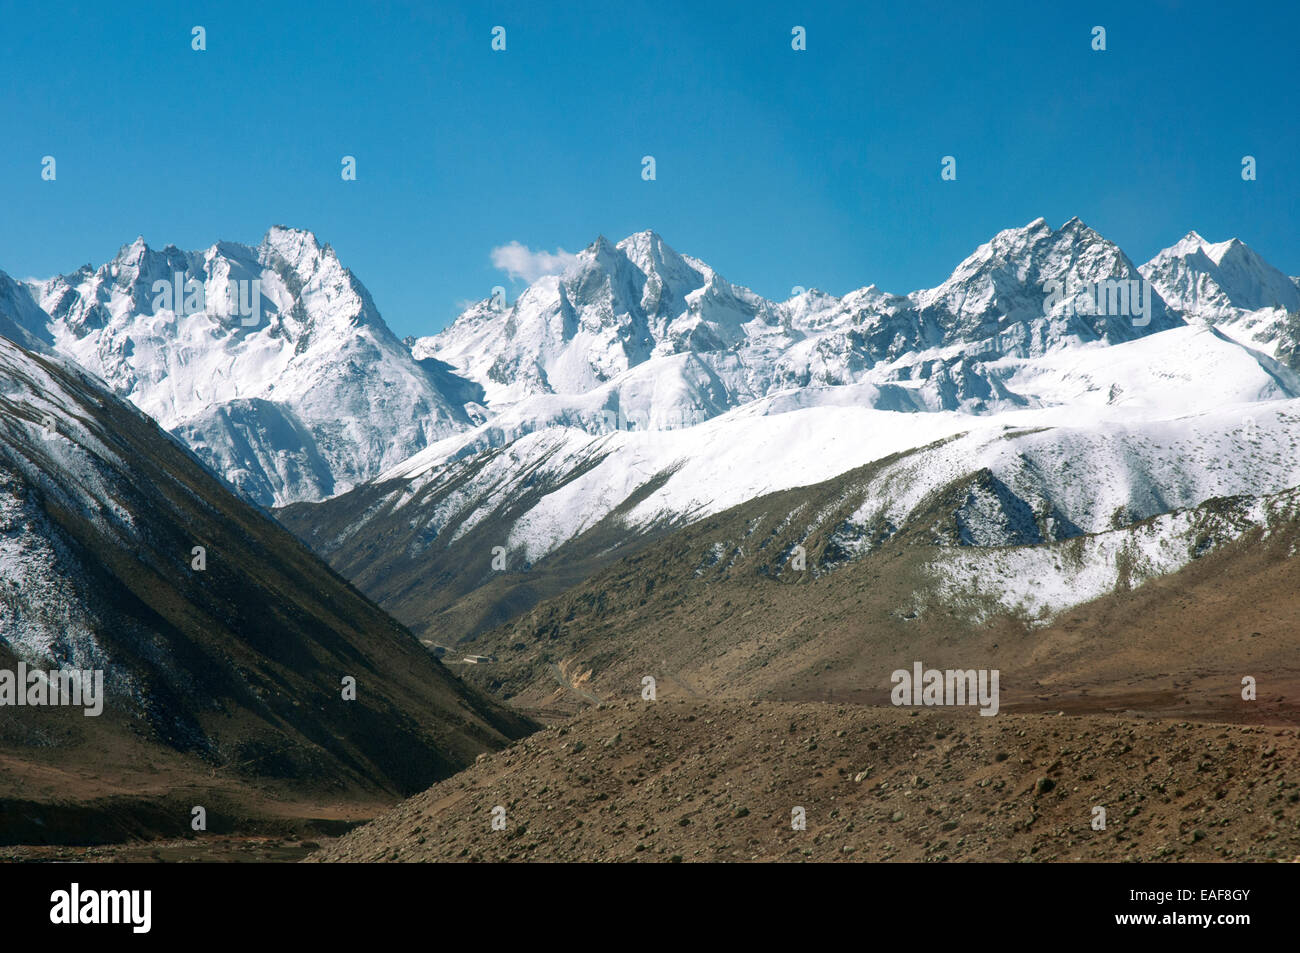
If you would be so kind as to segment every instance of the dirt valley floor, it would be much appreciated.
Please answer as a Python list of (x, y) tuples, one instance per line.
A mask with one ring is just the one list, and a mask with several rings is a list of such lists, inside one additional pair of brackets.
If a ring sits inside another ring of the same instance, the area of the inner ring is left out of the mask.
[(708, 703), (688, 700), (603, 704), (497, 752), (315, 852), (308, 861), (1204, 861), (1292, 861), (1300, 859), (1300, 732), (1289, 726), (1210, 724), (1092, 714), (1008, 713), (982, 718), (976, 710), (898, 709), (815, 703)]

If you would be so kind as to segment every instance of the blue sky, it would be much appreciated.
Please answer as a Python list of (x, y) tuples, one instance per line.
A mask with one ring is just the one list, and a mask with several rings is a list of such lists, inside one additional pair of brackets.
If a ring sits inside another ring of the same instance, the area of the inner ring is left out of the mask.
[[(16, 277), (43, 276), (106, 260), (140, 233), (153, 245), (203, 248), (220, 239), (255, 243), (272, 223), (312, 228), (365, 283), (396, 333), (432, 333), (497, 284), (520, 290), (492, 264), (492, 250), (514, 241), (536, 250), (576, 252), (601, 233), (614, 240), (645, 227), (761, 294), (784, 299), (795, 284), (842, 293), (871, 282), (896, 293), (936, 284), (973, 248), (999, 230), (1044, 216), (1055, 226), (1076, 214), (1141, 262), (1194, 227), (1211, 241), (1239, 236), (1287, 274), (1300, 274), (1299, 14), (1295, 3), (979, 3), (960, 13), (949, 3), (587, 3), (242, 3), (22, 4), (5, 0), (0, 33), (0, 268)], [(940, 180), (940, 159), (957, 158), (957, 181)], [(1258, 180), (1241, 180), (1243, 155), (1257, 157)], [(357, 158), (357, 181), (342, 182), (340, 159)], [(656, 157), (657, 180), (641, 180), (641, 156)], [(57, 158), (57, 181), (39, 178), (44, 155)], [(206, 52), (189, 48), (194, 24), (207, 30)], [(807, 29), (807, 51), (790, 49), (795, 24)], [(506, 52), (489, 48), (495, 25), (506, 27)], [(1107, 51), (1090, 49), (1095, 25), (1107, 29)]]

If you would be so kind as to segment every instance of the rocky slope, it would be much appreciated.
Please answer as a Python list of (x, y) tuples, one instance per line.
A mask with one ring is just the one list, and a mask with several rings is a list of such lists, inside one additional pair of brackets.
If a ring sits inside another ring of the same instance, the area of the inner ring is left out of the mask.
[[(850, 532), (860, 492), (898, 461), (886, 461), (811, 488), (790, 490), (759, 498), (666, 535), (509, 621), (465, 639), (461, 650), (495, 657), (493, 664), (463, 667), (466, 678), (522, 705), (561, 710), (638, 695), (643, 675), (656, 677), (661, 696), (803, 699), (831, 697), (864, 704), (888, 704), (888, 673), (915, 661), (1002, 670), (1006, 705), (1031, 704), (1038, 696), (1073, 695), (1120, 699), (1120, 706), (1217, 719), (1235, 712), (1242, 675), (1269, 672), (1269, 709), (1300, 684), (1292, 637), (1300, 606), (1288, 593), (1300, 542), (1300, 507), (1295, 489), (1269, 497), (1220, 498), (1113, 530), (1008, 546), (969, 546), (959, 541), (979, 500), (998, 485), (990, 476), (946, 486), (920, 503), (910, 523), (897, 532)], [(1024, 532), (1041, 532), (1051, 521), (1025, 507)]]
[[(316, 862), (827, 861), (1273, 861), (1300, 858), (1300, 786), (1292, 775), (1300, 750), (1296, 729), (1157, 722), (1091, 715), (982, 717), (828, 705), (755, 703), (742, 705), (679, 701), (617, 704), (592, 711), (501, 751), (341, 838), (308, 859)], [(1105, 809), (1105, 830), (1093, 830), (1096, 806)], [(805, 829), (793, 830), (793, 809), (802, 807)], [(493, 808), (503, 808), (504, 828), (492, 829)]]

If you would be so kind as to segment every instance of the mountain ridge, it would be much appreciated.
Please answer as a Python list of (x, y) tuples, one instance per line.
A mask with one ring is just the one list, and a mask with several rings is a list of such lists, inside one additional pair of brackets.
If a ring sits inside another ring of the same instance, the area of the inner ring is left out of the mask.
[(416, 361), (385, 325), (371, 296), (330, 247), (305, 230), (273, 225), (256, 247), (221, 241), (193, 253), (170, 246), (155, 251), (141, 238), (123, 246), (109, 263), (26, 285), (31, 297), (48, 318), (45, 326), (54, 349), (74, 359), (178, 435), (216, 472), (246, 497), (263, 505), (330, 496), (371, 476), (428, 442), (470, 425), (463, 408), (442, 393), (452, 377)]

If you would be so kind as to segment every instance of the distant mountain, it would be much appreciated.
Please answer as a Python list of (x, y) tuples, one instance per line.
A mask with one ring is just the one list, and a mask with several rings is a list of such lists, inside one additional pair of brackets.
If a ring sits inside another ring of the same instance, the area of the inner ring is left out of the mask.
[(375, 475), (429, 443), (470, 425), (463, 406), (443, 392), (453, 382), (444, 370), (418, 362), (386, 326), (366, 289), (311, 232), (276, 226), (256, 248), (222, 241), (201, 252), (150, 249), (141, 238), (123, 248), (111, 262), (30, 285), (31, 295), (49, 317), (43, 327), (27, 315), (28, 329), (99, 377), (181, 439), (246, 498), (266, 505), (330, 496)]
[(1268, 263), (1244, 243), (1234, 238), (1220, 243), (1210, 243), (1192, 230), (1176, 244), (1163, 250), (1141, 268), (1143, 275), (1156, 284), (1161, 295), (1174, 309), (1212, 321), (1236, 317), (1241, 313), (1269, 309), (1300, 312), (1300, 290), (1294, 281)]
[[(266, 515), (229, 493), (181, 444), (66, 359), (35, 354), (0, 339), (0, 669), (72, 667), (103, 671), (107, 697), (100, 717), (87, 717), (79, 710), (4, 707), (0, 723), (0, 804), (6, 815), (4, 837), (19, 836), (16, 798), (73, 801), (131, 773), (137, 761), (187, 765), (184, 785), (234, 787), (253, 798), (254, 781), (293, 790), (389, 796), (414, 791), (528, 730), (528, 723), (464, 687), (405, 630), (330, 570)], [(356, 701), (343, 700), (342, 685), (348, 675), (357, 681)], [(175, 831), (187, 829), (189, 807), (172, 819)], [(46, 779), (25, 788), (29, 768)]]
[(1145, 323), (1125, 315), (1080, 315), (1064, 302), (1048, 309), (1046, 283), (1054, 280), (1068, 289), (1107, 279), (1139, 279), (1138, 270), (1120, 249), (1075, 219), (1054, 231), (1041, 218), (1023, 228), (1005, 230), (977, 249), (942, 286), (904, 296), (885, 295), (872, 286), (838, 298), (813, 290), (784, 302), (772, 302), (725, 280), (700, 260), (677, 254), (655, 232), (640, 232), (614, 245), (602, 238), (581, 252), (566, 273), (534, 282), (509, 308), (500, 309), (490, 300), (478, 303), (440, 335), (416, 340), (416, 354), (436, 356), (483, 386), (490, 405), (497, 409), (535, 394), (584, 394), (653, 359), (687, 353), (700, 357), (724, 383), (733, 405), (790, 386), (851, 383), (883, 364), (930, 349), (954, 348), (970, 357), (991, 350), (1028, 357), (1072, 340), (1118, 342), (1181, 324), (1156, 299)]
[[(778, 303), (725, 280), (701, 260), (677, 253), (655, 232), (640, 232), (614, 244), (601, 237), (564, 274), (536, 280), (511, 304), (490, 298), (472, 307), (440, 335), (396, 341), (363, 286), (312, 233), (276, 226), (256, 248), (221, 242), (203, 252), (153, 251), (139, 239), (104, 266), (29, 284), (32, 296), (48, 318), (0, 286), (0, 331), (28, 346), (51, 346), (101, 377), (179, 437), (246, 498), (267, 505), (328, 499), (448, 437), (468, 433), (475, 449), (493, 448), (550, 425), (577, 426), (591, 433), (630, 428), (671, 429), (691, 426), (763, 397), (800, 389), (813, 401), (828, 388), (865, 384), (855, 397), (881, 409), (988, 413), (1023, 405), (1020, 395), (1006, 391), (997, 362), (1089, 343), (1115, 344), (1175, 327), (1208, 299), (1181, 292), (1173, 264), (1143, 266), (1180, 306), (1172, 311), (1159, 294), (1123, 300), (1120, 312), (1082, 308), (1076, 292), (1108, 282), (1121, 292), (1142, 275), (1120, 249), (1075, 218), (1056, 230), (1041, 219), (1000, 233), (969, 256), (941, 286), (904, 295), (888, 295), (870, 286), (837, 298), (813, 289)], [(1300, 295), (1293, 282), (1229, 244), (1219, 252), (1185, 248), (1170, 261), (1202, 255), (1242, 307)], [(1289, 336), (1276, 330), (1270, 353), (1289, 361)], [(203, 291), (198, 311), (186, 298), (192, 286)]]
[(1287, 363), (1294, 369), (1300, 369), (1300, 285), (1275, 268), (1237, 238), (1211, 244), (1193, 230), (1176, 244), (1162, 251), (1139, 269), (1171, 306), (1192, 319), (1214, 325), (1226, 333)]
[[(1076, 219), (1053, 231), (1042, 218), (1022, 228), (1005, 230), (977, 249), (942, 286), (904, 296), (888, 295), (871, 286), (837, 298), (812, 289), (784, 302), (769, 301), (722, 278), (701, 261), (675, 252), (654, 232), (640, 232), (614, 245), (602, 238), (581, 252), (565, 274), (538, 280), (507, 308), (489, 299), (472, 307), (444, 332), (412, 343), (415, 356), (435, 358), (482, 387), (490, 413), (474, 444), (481, 449), (551, 425), (575, 426), (594, 433), (616, 428), (667, 429), (691, 426), (755, 400), (794, 389), (813, 391), (863, 383), (856, 397), (879, 409), (989, 412), (1021, 405), (1019, 396), (1005, 392), (996, 362), (1004, 358), (1030, 358), (1073, 344), (1125, 342), (1183, 324), (1156, 295), (1128, 299), (1129, 285), (1142, 275), (1121, 250)], [(1078, 305), (1081, 294), (1108, 280), (1124, 290), (1124, 313), (1090, 313)]]

